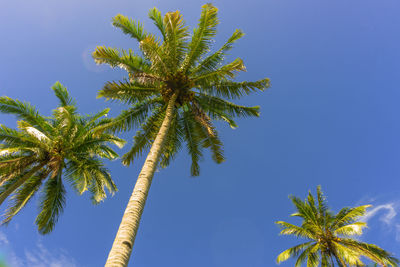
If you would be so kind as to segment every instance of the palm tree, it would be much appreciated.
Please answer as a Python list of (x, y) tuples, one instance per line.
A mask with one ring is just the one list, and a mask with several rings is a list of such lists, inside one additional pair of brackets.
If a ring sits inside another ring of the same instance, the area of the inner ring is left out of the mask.
[(41, 234), (46, 234), (52, 231), (65, 205), (65, 189), (63, 183), (64, 177), (80, 195), (89, 189), (93, 203), (98, 203), (106, 197), (105, 187), (111, 193), (117, 191), (108, 171), (101, 162), (101, 158), (114, 159), (118, 156), (107, 144), (112, 143), (121, 147), (125, 141), (111, 134), (98, 131), (103, 124), (109, 123), (110, 119), (100, 118), (108, 114), (108, 108), (92, 116), (83, 116), (76, 113), (77, 109), (73, 100), (69, 95), (67, 89), (58, 82), (52, 88), (60, 103), (53, 113), (53, 117), (43, 117), (32, 105), (4, 96), (0, 98), (0, 112), (16, 115), (19, 119), (17, 131), (0, 124), (0, 205), (9, 197), (9, 207), (5, 213), (3, 223), (7, 223), (21, 210), (40, 188), (43, 183), (40, 200), (40, 211), (35, 221)]
[(209, 53), (218, 22), (217, 8), (210, 4), (202, 6), (199, 23), (191, 35), (179, 11), (166, 13), (164, 17), (156, 8), (150, 9), (149, 16), (161, 33), (159, 38), (143, 29), (142, 24), (119, 14), (113, 18), (113, 25), (138, 41), (142, 56), (134, 53), (131, 49), (119, 51), (113, 48), (97, 47), (93, 54), (96, 63), (126, 69), (130, 78), (121, 82), (108, 82), (100, 92), (98, 96), (132, 105), (129, 109), (125, 110), (111, 123), (107, 125), (108, 129), (115, 131), (125, 131), (140, 125), (140, 130), (135, 134), (133, 147), (123, 157), (123, 164), (128, 165), (146, 149), (150, 150), (139, 176), (125, 212), (107, 261), (106, 266), (126, 266), (129, 260), (142, 213), (154, 173), (158, 166), (163, 167), (167, 166), (185, 142), (192, 160), (191, 175), (195, 176), (199, 175), (199, 162), (202, 157), (202, 148), (210, 148), (214, 162), (220, 163), (224, 161), (222, 143), (212, 123), (212, 119), (225, 121), (232, 127), (238, 127), (233, 118), (259, 116), (259, 107), (248, 107), (235, 104), (223, 99), (236, 99), (259, 90), (264, 91), (269, 85), (269, 79), (264, 79), (252, 82), (233, 82), (237, 72), (246, 70), (243, 61), (239, 58), (223, 66), (224, 58), (235, 42), (245, 34), (237, 29), (224, 45), (214, 53)]
[(317, 188), (317, 205), (311, 193), (310, 192), (304, 202), (294, 196), (290, 197), (297, 211), (290, 216), (300, 217), (303, 221), (300, 227), (286, 222), (280, 221), (276, 222), (282, 229), (280, 234), (285, 235), (294, 235), (294, 236), (307, 239), (308, 241), (286, 250), (279, 255), (277, 259), (278, 264), (292, 257), (298, 257), (295, 266), (299, 267), (302, 263), (306, 262), (307, 266), (312, 266), (334, 267), (334, 259), (340, 267), (352, 266), (365, 266), (359, 257), (363, 256), (382, 266), (398, 266), (399, 261), (388, 252), (375, 245), (361, 242), (351, 237), (359, 234), (361, 236), (363, 228), (367, 226), (365, 222), (357, 221), (363, 216), (370, 205), (366, 205), (352, 208), (343, 208), (335, 215), (328, 209), (326, 201), (319, 185)]

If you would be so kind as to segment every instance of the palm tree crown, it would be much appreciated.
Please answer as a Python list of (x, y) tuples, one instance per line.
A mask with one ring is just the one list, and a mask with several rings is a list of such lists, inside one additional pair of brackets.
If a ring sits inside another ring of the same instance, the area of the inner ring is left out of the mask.
[(224, 59), (234, 43), (245, 34), (237, 29), (224, 45), (214, 53), (209, 53), (218, 22), (217, 13), (218, 9), (210, 4), (203, 5), (198, 26), (191, 35), (179, 11), (169, 12), (162, 16), (160, 11), (155, 8), (150, 10), (149, 15), (160, 32), (160, 38), (144, 30), (142, 24), (119, 14), (113, 18), (113, 25), (119, 28), (126, 34), (138, 41), (142, 56), (135, 53), (130, 49), (120, 51), (113, 48), (97, 47), (93, 55), (95, 62), (125, 69), (129, 75), (129, 79), (121, 82), (108, 82), (100, 92), (99, 96), (133, 105), (130, 109), (124, 111), (107, 127), (115, 131), (126, 130), (141, 125), (141, 129), (137, 132), (131, 150), (123, 156), (123, 163), (129, 165), (135, 157), (151, 146), (163, 122), (168, 102), (173, 99), (175, 108), (170, 128), (164, 143), (160, 163), (161, 167), (167, 166), (184, 141), (192, 159), (191, 174), (195, 176), (199, 175), (199, 161), (202, 157), (202, 148), (210, 148), (215, 162), (220, 163), (224, 160), (222, 144), (212, 123), (212, 119), (225, 121), (233, 128), (238, 126), (233, 119), (236, 117), (259, 116), (259, 107), (249, 107), (238, 105), (223, 99), (237, 99), (258, 90), (264, 91), (269, 85), (269, 78), (251, 82), (237, 82), (233, 81), (238, 71), (246, 71), (243, 61), (239, 58), (223, 66)]
[(295, 266), (297, 267), (306, 262), (307, 266), (314, 266), (333, 267), (335, 259), (339, 266), (365, 266), (360, 258), (363, 256), (382, 266), (398, 266), (398, 260), (386, 251), (375, 245), (358, 241), (352, 238), (352, 236), (361, 235), (363, 229), (367, 226), (365, 222), (357, 221), (363, 216), (370, 205), (366, 205), (352, 208), (343, 208), (335, 215), (328, 209), (326, 201), (319, 185), (317, 189), (317, 203), (310, 192), (304, 202), (295, 196), (290, 197), (297, 210), (292, 216), (300, 217), (303, 221), (300, 227), (286, 222), (280, 221), (276, 222), (282, 229), (280, 234), (285, 235), (293, 235), (297, 237), (308, 239), (308, 242), (293, 247), (284, 251), (278, 256), (277, 261), (279, 263), (293, 257), (298, 257)]
[(74, 101), (69, 95), (67, 89), (58, 82), (51, 87), (60, 103), (54, 111), (52, 117), (43, 117), (32, 105), (6, 97), (0, 97), (0, 112), (16, 115), (19, 119), (17, 131), (0, 124), (0, 205), (9, 197), (9, 207), (5, 214), (3, 223), (8, 223), (26, 204), (40, 188), (44, 182), (40, 200), (40, 212), (35, 220), (40, 233), (45, 234), (52, 231), (65, 204), (65, 190), (62, 177), (69, 181), (74, 189), (80, 194), (87, 190), (91, 191), (93, 203), (97, 203), (106, 197), (105, 187), (112, 193), (116, 192), (116, 187), (108, 171), (101, 162), (100, 158), (115, 159), (118, 155), (107, 144), (112, 143), (122, 147), (124, 141), (111, 134), (99, 132), (100, 127), (111, 120), (102, 117), (108, 113), (108, 108), (92, 116), (83, 116), (76, 113), (76, 107)]

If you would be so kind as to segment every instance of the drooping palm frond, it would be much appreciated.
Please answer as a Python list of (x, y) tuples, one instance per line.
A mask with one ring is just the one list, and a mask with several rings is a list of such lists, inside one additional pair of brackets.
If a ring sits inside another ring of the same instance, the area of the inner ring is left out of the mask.
[(371, 205), (367, 205), (351, 208), (344, 208), (334, 215), (328, 207), (320, 186), (317, 186), (317, 200), (310, 192), (304, 201), (294, 196), (290, 197), (296, 208), (296, 212), (292, 216), (300, 217), (302, 221), (301, 227), (286, 222), (280, 221), (276, 222), (282, 229), (280, 234), (287, 235), (292, 235), (299, 238), (305, 238), (309, 241), (286, 250), (279, 255), (277, 259), (278, 263), (285, 261), (290, 258), (297, 258), (295, 265), (299, 267), (304, 263), (308, 266), (334, 266), (334, 262), (343, 267), (350, 266), (363, 266), (362, 257), (365, 257), (382, 266), (390, 267), (397, 267), (399, 262), (392, 254), (372, 244), (367, 244), (351, 238), (351, 236), (362, 234), (362, 229), (367, 226), (365, 222), (359, 222), (360, 217), (364, 215), (367, 209)]
[[(5, 97), (0, 98), (0, 111), (17, 115), (21, 120), (17, 123), (18, 131), (2, 125), (0, 129), (0, 204), (9, 198), (9, 205), (4, 216), (3, 223), (8, 223), (29, 201), (38, 191), (41, 200), (36, 223), (40, 233), (46, 234), (52, 231), (65, 205), (65, 190), (63, 182), (65, 177), (79, 193), (89, 190), (92, 195), (93, 202), (97, 203), (106, 197), (105, 188), (111, 193), (116, 191), (115, 185), (111, 178), (109, 173), (101, 161), (102, 158), (113, 159), (118, 157), (117, 153), (108, 144), (114, 144), (120, 147), (126, 142), (100, 128), (111, 121), (101, 118), (108, 113), (108, 108), (96, 114), (88, 116), (78, 115), (74, 100), (63, 85), (58, 82), (51, 87), (59, 101), (59, 105), (53, 112), (53, 117), (42, 117), (31, 104)], [(43, 190), (39, 190), (43, 183)]]

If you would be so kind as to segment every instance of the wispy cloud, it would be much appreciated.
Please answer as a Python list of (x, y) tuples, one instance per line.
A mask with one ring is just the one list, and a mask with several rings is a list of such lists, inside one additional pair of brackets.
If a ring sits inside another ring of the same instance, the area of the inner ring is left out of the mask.
[(395, 202), (390, 202), (375, 206), (367, 211), (365, 215), (361, 218), (361, 221), (367, 222), (374, 218), (378, 218), (378, 220), (382, 222), (386, 227), (387, 231), (394, 232), (396, 241), (400, 242), (400, 219), (398, 215), (399, 205)]
[(17, 254), (15, 250), (11, 246), (7, 237), (3, 232), (0, 232), (0, 243), (1, 247), (7, 251), (7, 255), (6, 260), (9, 265), (15, 267), (23, 267), (27, 266), (34, 267), (76, 267), (78, 266), (73, 258), (69, 255), (67, 251), (60, 249), (54, 249), (50, 250), (45, 247), (39, 240), (34, 248), (25, 249), (22, 255)]
[(367, 211), (365, 215), (362, 217), (362, 221), (369, 222), (367, 221), (376, 216), (377, 216), (379, 211), (384, 211), (379, 214), (379, 219), (383, 222), (388, 225), (392, 225), (395, 220), (397, 213), (395, 207), (396, 209), (396, 204), (394, 203), (388, 203), (380, 205), (379, 205)]

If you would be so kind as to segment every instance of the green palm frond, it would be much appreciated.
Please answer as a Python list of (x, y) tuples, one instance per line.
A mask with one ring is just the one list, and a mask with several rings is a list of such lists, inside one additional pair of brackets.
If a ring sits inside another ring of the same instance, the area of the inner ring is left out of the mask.
[(124, 103), (130, 104), (136, 102), (145, 100), (149, 98), (158, 94), (158, 87), (154, 85), (148, 86), (150, 85), (145, 85), (135, 82), (130, 83), (122, 82), (107, 82), (103, 88), (103, 89), (98, 92), (98, 97), (104, 97), (107, 99), (118, 100)]
[(314, 266), (333, 267), (335, 260), (338, 265), (343, 267), (350, 266), (365, 266), (360, 257), (366, 257), (378, 264), (385, 266), (397, 267), (399, 262), (393, 255), (375, 245), (361, 242), (347, 237), (362, 234), (362, 229), (367, 227), (366, 223), (357, 221), (365, 212), (370, 205), (366, 205), (353, 208), (344, 208), (334, 215), (328, 207), (320, 186), (318, 186), (316, 200), (310, 191), (304, 202), (296, 196), (289, 196), (297, 210), (292, 216), (300, 217), (302, 221), (301, 227), (281, 221), (276, 222), (282, 229), (280, 234), (287, 235), (292, 235), (296, 237), (308, 239), (314, 245), (306, 247), (302, 244), (285, 251), (278, 256), (278, 262), (284, 261), (292, 257), (298, 257), (295, 266), (300, 267), (304, 262), (308, 266)]
[(335, 220), (333, 224), (332, 223), (332, 227), (337, 227), (339, 228), (347, 224), (352, 223), (359, 218), (365, 214), (367, 208), (371, 207), (371, 205), (364, 205), (359, 207), (351, 208), (345, 208), (341, 209), (337, 215), (335, 216)]
[(314, 265), (316, 262), (318, 267), (318, 257), (316, 260), (316, 255), (315, 257), (316, 252), (313, 252), (318, 245), (317, 243), (314, 243), (312, 244), (303, 250), (298, 257), (295, 264), (295, 267), (300, 267), (305, 261), (307, 265), (307, 267), (312, 266), (316, 266)]
[(55, 177), (46, 181), (41, 197), (40, 206), (40, 212), (35, 221), (41, 234), (46, 234), (52, 231), (59, 217), (62, 212), (65, 205), (65, 195), (66, 191), (62, 183), (61, 174), (60, 170)]
[(216, 35), (216, 27), (219, 22), (217, 16), (218, 9), (211, 4), (206, 4), (202, 6), (202, 10), (198, 24), (198, 27), (194, 29), (193, 35), (191, 41), (188, 46), (188, 52), (186, 57), (183, 63), (181, 68), (184, 73), (185, 71), (193, 65), (203, 54), (208, 53), (212, 42), (212, 38)]
[(117, 190), (108, 171), (101, 162), (102, 158), (113, 159), (118, 157), (117, 153), (108, 146), (112, 144), (122, 147), (126, 142), (104, 129), (110, 123), (109, 119), (102, 118), (108, 113), (109, 108), (93, 115), (78, 115), (75, 103), (64, 86), (57, 81), (52, 88), (60, 103), (54, 111), (52, 117), (41, 117), (34, 107), (29, 104), (3, 96), (3, 112), (17, 115), (21, 120), (17, 122), (18, 129), (16, 130), (0, 125), (0, 205), (8, 198), (9, 206), (4, 216), (3, 223), (8, 223), (26, 204), (44, 183), (41, 195), (40, 212), (36, 219), (36, 223), (40, 233), (46, 234), (52, 231), (65, 205), (65, 189), (62, 182), (64, 177), (71, 181), (74, 188), (80, 193), (89, 190), (92, 194), (93, 203), (97, 203), (106, 197), (106, 189), (112, 194)]
[(47, 170), (43, 170), (36, 175), (29, 178), (16, 192), (11, 198), (9, 205), (9, 207), (6, 211), (2, 224), (6, 224), (10, 222), (10, 221), (27, 203), (34, 195), (39, 189), (42, 184), (42, 181), (47, 177), (49, 173)]
[(260, 106), (250, 107), (238, 105), (231, 102), (224, 100), (220, 98), (200, 93), (196, 93), (195, 100), (203, 106), (210, 111), (222, 111), (228, 114), (229, 116), (242, 118), (251, 117), (259, 117), (259, 112)]
[(347, 236), (357, 235), (361, 235), (362, 233), (363, 228), (367, 227), (367, 224), (364, 222), (354, 222), (354, 223), (346, 225), (343, 226), (334, 230), (334, 233), (338, 235)]
[(157, 133), (162, 123), (164, 111), (160, 109), (156, 109), (151, 116), (147, 118), (145, 122), (141, 126), (141, 130), (137, 131), (136, 135), (134, 137), (134, 143), (130, 150), (125, 154), (122, 157), (123, 164), (128, 166), (133, 162), (134, 158), (140, 156), (144, 151), (144, 150), (149, 148)]
[(297, 256), (303, 251), (313, 245), (313, 243), (312, 241), (308, 241), (310, 242), (303, 243), (295, 246), (284, 251), (278, 255), (277, 260), (276, 260), (278, 264), (289, 259)]
[(39, 114), (37, 110), (33, 106), (28, 103), (26, 103), (4, 96), (0, 98), (0, 112), (2, 113), (15, 115), (19, 119), (25, 120), (27, 122), (33, 125), (39, 129), (43, 131), (51, 131), (52, 129), (51, 125), (47, 122), (45, 118)]
[(199, 142), (201, 139), (199, 135), (199, 132), (195, 131), (195, 124), (193, 118), (192, 120), (193, 114), (190, 112), (183, 112), (183, 119), (181, 123), (184, 135), (184, 138), (187, 144), (187, 148), (188, 152), (191, 157), (192, 161), (191, 166), (191, 176), (198, 176), (200, 172), (199, 161), (202, 159), (203, 155), (200, 148)]
[(390, 266), (397, 267), (400, 261), (390, 253), (375, 245), (362, 242), (347, 238), (343, 238), (338, 242), (342, 245), (347, 247), (357, 253), (368, 258), (377, 263), (383, 266)]
[(244, 82), (222, 81), (217, 83), (213, 83), (209, 86), (205, 87), (199, 87), (200, 92), (203, 92), (214, 96), (227, 98), (228, 99), (237, 99), (254, 92), (267, 90), (266, 89), (270, 86), (269, 79), (263, 79), (258, 81), (252, 82)]
[(161, 46), (160, 42), (155, 36), (151, 35), (150, 35), (143, 39), (140, 43), (140, 48), (143, 52), (146, 59), (153, 63), (152, 64), (151, 69), (158, 73), (160, 73), (164, 75), (169, 75), (170, 71), (168, 67), (169, 66), (171, 65), (170, 58), (166, 55)]
[(150, 65), (141, 57), (137, 55), (130, 49), (128, 51), (124, 50), (120, 51), (114, 48), (107, 47), (103, 46), (97, 46), (95, 50), (92, 54), (94, 59), (97, 64), (107, 64), (114, 68), (117, 67), (121, 68), (132, 74), (148, 73), (152, 71), (150, 71)]
[(161, 98), (155, 98), (153, 99), (147, 100), (137, 103), (131, 108), (127, 110), (122, 111), (121, 114), (108, 123), (104, 124), (103, 126), (99, 127), (98, 131), (105, 130), (113, 132), (127, 131), (133, 128), (139, 126), (143, 122), (144, 122), (147, 116), (151, 110), (160, 106)]
[(75, 106), (76, 104), (75, 100), (70, 96), (66, 88), (58, 81), (51, 87), (54, 92), (56, 97), (58, 98), (60, 102), (60, 106), (64, 107), (67, 106)]
[(195, 76), (198, 75), (216, 70), (220, 63), (221, 65), (225, 58), (227, 54), (227, 52), (233, 48), (233, 44), (239, 39), (244, 36), (244, 33), (240, 30), (235, 30), (235, 31), (225, 44), (217, 51), (214, 53), (208, 56), (196, 66), (192, 69), (190, 70), (190, 74)]
[(151, 9), (150, 10), (148, 14), (149, 18), (152, 19), (157, 28), (159, 29), (165, 41), (166, 30), (165, 27), (164, 20), (160, 11), (155, 7)]
[(204, 73), (194, 77), (193, 80), (194, 84), (200, 88), (209, 86), (211, 82), (212, 83), (217, 84), (222, 80), (223, 81), (227, 79), (234, 79), (239, 71), (245, 71), (245, 67), (243, 61), (239, 58), (235, 59), (235, 60), (212, 71)]
[(184, 57), (187, 50), (187, 42), (186, 40), (189, 34), (187, 25), (186, 27), (182, 16), (178, 10), (174, 12), (169, 12), (164, 16), (165, 34), (163, 47), (164, 51), (168, 51), (168, 56), (170, 59), (171, 64), (170, 69), (175, 72), (179, 67), (179, 65), (182, 61)]
[(118, 14), (113, 18), (112, 23), (115, 27), (119, 28), (126, 34), (140, 42), (141, 41), (147, 36), (147, 33), (143, 28), (142, 24), (133, 20), (130, 19), (125, 16)]
[(315, 238), (314, 234), (307, 229), (306, 229), (303, 227), (298, 227), (298, 226), (281, 221), (274, 222), (279, 225), (281, 228), (282, 229), (280, 233), (282, 235), (293, 235), (297, 237), (301, 237), (311, 239)]

